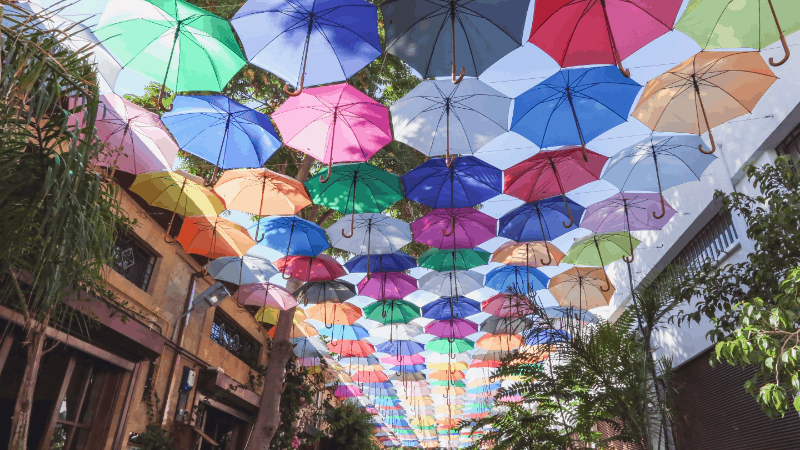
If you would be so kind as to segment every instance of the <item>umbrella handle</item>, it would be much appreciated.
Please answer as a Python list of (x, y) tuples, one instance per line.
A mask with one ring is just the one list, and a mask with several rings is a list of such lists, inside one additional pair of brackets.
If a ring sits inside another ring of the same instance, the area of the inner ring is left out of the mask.
[(563, 200), (570, 220), (569, 224), (566, 224), (568, 223), (562, 221), (562, 225), (566, 228), (570, 228), (574, 223), (574, 219), (571, 212), (570, 208), (565, 195), (562, 195)]
[(630, 250), (630, 254), (631, 254), (630, 258), (623, 256), (622, 258), (627, 264), (631, 264), (634, 260), (635, 259), (633, 243), (632, 242), (632, 236), (628, 230), (629, 236), (629, 240), (631, 249)]
[(348, 239), (353, 237), (354, 233), (354, 214), (352, 214), (351, 217), (351, 224), (350, 233), (349, 235), (345, 233), (344, 229), (341, 230), (341, 233), (343, 237), (348, 238)]
[(605, 278), (605, 282), (606, 284), (605, 288), (602, 286), (600, 286), (600, 290), (603, 292), (607, 292), (610, 291), (611, 287), (610, 282), (608, 278), (608, 276), (604, 268), (600, 268), (603, 270)]
[(615, 47), (616, 61), (617, 59), (617, 66), (620, 71), (625, 78), (629, 78), (631, 77), (631, 73), (630, 69), (625, 69), (622, 64), (622, 61), (619, 54), (618, 49), (617, 51)]
[(776, 67), (780, 66), (787, 62), (790, 56), (790, 50), (784, 34), (780, 25), (773, 5), (772, 0), (768, 0), (769, 5), (779, 34), (782, 45), (784, 49), (785, 55), (783, 59), (777, 62), (774, 61), (774, 58), (770, 57), (769, 62), (771, 66)]
[(283, 272), (281, 272), (282, 279), (287, 280), (291, 279), (292, 278), (291, 274), (287, 277), (285, 273)]
[(170, 104), (168, 108), (164, 106), (163, 101), (163, 97), (165, 93), (165, 88), (166, 88), (165, 84), (162, 84), (157, 100), (157, 105), (159, 109), (165, 112), (169, 112), (173, 110), (174, 105)]
[(456, 47), (455, 24), (455, 2), (451, 2), (451, 21), (452, 43), (452, 84), (459, 84), (463, 79), (465, 75), (465, 68), (461, 66), (461, 72), (458, 78), (456, 76), (457, 71), (456, 56)]
[(662, 214), (658, 215), (654, 212), (653, 211), (652, 215), (655, 219), (659, 219), (663, 218), (666, 212), (664, 199), (662, 194), (661, 196), (660, 194), (661, 200), (661, 213)]
[[(448, 237), (453, 235), (455, 230), (455, 215), (452, 215), (451, 220), (451, 228), (449, 233), (444, 229), (441, 230), (443, 236)], [(455, 260), (454, 263), (455, 265)]]
[(326, 183), (330, 180), (332, 172), (332, 160), (330, 161), (328, 165), (328, 171), (326, 176), (324, 177), (321, 175), (319, 178), (320, 183)]
[(550, 259), (546, 262), (545, 263), (543, 259), (540, 259), (541, 264), (545, 266), (547, 266), (551, 264), (553, 260), (552, 255), (552, 254), (547, 247), (547, 244), (546, 246), (546, 252), (549, 258)]

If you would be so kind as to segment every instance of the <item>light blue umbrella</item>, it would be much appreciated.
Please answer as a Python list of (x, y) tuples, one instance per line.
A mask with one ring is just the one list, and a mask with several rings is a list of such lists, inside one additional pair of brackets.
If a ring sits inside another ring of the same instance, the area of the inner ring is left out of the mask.
[(521, 266), (502, 266), (491, 270), (486, 276), (486, 286), (496, 290), (502, 293), (514, 291), (517, 293), (525, 293), (537, 290), (546, 289), (550, 278), (536, 268)]
[(369, 336), (369, 332), (364, 327), (356, 325), (341, 325), (335, 324), (329, 327), (325, 327), (318, 329), (318, 333), (323, 336), (329, 337), (333, 339), (342, 340), (360, 340)]
[(260, 221), (260, 225), (264, 230), (262, 236), (258, 238), (261, 244), (287, 255), (310, 256), (314, 257), (330, 247), (325, 231), (314, 223), (295, 216), (271, 216)]
[(717, 157), (697, 151), (698, 146), (703, 144), (702, 138), (695, 135), (665, 135), (663, 136), (652, 136), (623, 150), (611, 157), (601, 178), (611, 183), (622, 191), (652, 191), (656, 189), (661, 196), (661, 214), (652, 213), (655, 219), (661, 219), (666, 213), (662, 191), (688, 182), (699, 180), (705, 170)]

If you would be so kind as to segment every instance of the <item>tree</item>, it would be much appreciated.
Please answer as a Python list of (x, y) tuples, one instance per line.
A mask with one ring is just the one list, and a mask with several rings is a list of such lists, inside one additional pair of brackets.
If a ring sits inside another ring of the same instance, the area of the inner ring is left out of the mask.
[[(3, 131), (0, 147), (0, 238), (4, 245), (0, 249), (1, 302), (19, 311), (25, 319), (27, 360), (14, 411), (9, 448), (13, 450), (27, 449), (33, 399), (41, 358), (45, 354), (46, 328), (56, 323), (75, 319), (77, 315), (64, 305), (65, 300), (87, 291), (108, 298), (112, 295), (104, 289), (102, 270), (114, 260), (115, 230), (128, 224), (116, 200), (116, 189), (91, 167), (91, 163), (107, 150), (93, 133), (98, 101), (96, 77), (85, 52), (71, 52), (62, 43), (72, 32), (59, 33), (43, 31), (30, 24), (42, 21), (41, 17), (26, 22), (27, 12), (14, 5), (6, 5), (5, 23), (1, 26), (3, 71), (0, 77), (0, 127)], [(75, 117), (77, 113), (83, 114), (80, 124)]]
[(327, 434), (320, 441), (319, 450), (376, 450), (380, 448), (376, 442), (374, 435), (374, 425), (372, 421), (372, 415), (361, 407), (351, 402), (346, 401), (338, 406), (329, 409), (325, 415), (325, 419), (328, 424)]

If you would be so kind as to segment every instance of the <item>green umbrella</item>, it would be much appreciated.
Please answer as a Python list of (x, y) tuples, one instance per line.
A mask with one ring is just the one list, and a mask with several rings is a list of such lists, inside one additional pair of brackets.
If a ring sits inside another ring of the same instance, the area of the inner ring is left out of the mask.
[(488, 264), (491, 253), (482, 250), (472, 249), (457, 249), (451, 250), (447, 249), (443, 250), (432, 248), (421, 255), (418, 259), (419, 266), (441, 272), (457, 270), (468, 270), (478, 266)]
[(474, 349), (474, 342), (467, 339), (455, 339), (439, 338), (441, 339), (436, 339), (429, 342), (425, 345), (426, 350), (442, 354), (454, 354), (469, 351)]
[(685, 12), (676, 25), (674, 29), (684, 32), (705, 49), (734, 48), (751, 48), (760, 50), (780, 40), (784, 47), (785, 57), (777, 63), (770, 57), (770, 65), (779, 66), (786, 62), (791, 54), (784, 35), (800, 31), (800, 0), (692, 0), (687, 7)]
[(464, 381), (458, 380), (432, 380), (431, 382), (430, 380), (430, 385), (435, 386), (447, 386), (462, 387), (466, 387), (466, 385)]
[[(305, 185), (314, 203), (328, 207), (344, 214), (380, 213), (404, 197), (404, 191), (399, 177), (366, 163), (356, 163), (332, 166), (330, 179), (323, 183), (320, 179), (325, 179), (329, 169), (325, 168), (320, 173), (320, 177), (313, 176)], [(352, 237), (354, 228), (354, 217), (351, 217), (351, 230), (348, 236), (343, 229), (341, 232), (344, 237)]]
[[(606, 265), (632, 255), (633, 250), (637, 247), (640, 241), (627, 232), (612, 232), (610, 233), (593, 233), (576, 241), (561, 262), (568, 264), (597, 267), (605, 267)], [(600, 287), (603, 292), (607, 292), (611, 287), (606, 273), (606, 288)]]
[(420, 308), (412, 303), (404, 300), (390, 300), (385, 302), (377, 302), (366, 306), (363, 310), (367, 319), (374, 320), (382, 324), (403, 323), (408, 323), (412, 320), (420, 317), (421, 313)]
[(159, 106), (165, 110), (162, 101), (165, 87), (179, 91), (222, 91), (228, 82), (245, 64), (245, 59), (228, 21), (182, 0), (112, 0), (107, 6), (94, 33), (123, 66), (143, 74), (155, 80), (163, 80), (158, 100)]

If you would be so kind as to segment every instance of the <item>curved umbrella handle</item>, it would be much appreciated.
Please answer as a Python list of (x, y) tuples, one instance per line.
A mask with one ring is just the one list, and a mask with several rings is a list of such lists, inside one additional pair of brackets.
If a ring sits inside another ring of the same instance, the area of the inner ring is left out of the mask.
[(282, 279), (287, 280), (291, 279), (292, 277), (290, 273), (288, 277), (287, 277), (285, 273), (282, 271), (281, 270), (281, 275)]
[(709, 128), (709, 138), (711, 142), (711, 150), (709, 151), (704, 150), (703, 146), (701, 145), (698, 146), (700, 152), (704, 154), (712, 154), (715, 152), (716, 148), (715, 140), (714, 139), (713, 134)]
[(617, 59), (617, 66), (620, 71), (625, 78), (629, 78), (631, 77), (631, 73), (630, 69), (625, 69), (622, 64), (622, 61), (619, 54), (618, 49), (617, 51), (615, 47), (616, 61)]
[(327, 174), (324, 178), (321, 174), (319, 178), (320, 183), (326, 183), (330, 180), (332, 172), (332, 158), (330, 163), (329, 161)]
[(570, 228), (574, 223), (574, 219), (571, 212), (570, 208), (565, 195), (561, 195), (564, 202), (570, 221), (568, 225), (567, 223), (562, 221), (562, 225), (566, 228)]
[(461, 66), (461, 72), (458, 78), (456, 78), (456, 66), (455, 57), (454, 55), (453, 61), (453, 65), (452, 80), (453, 84), (459, 84), (463, 79), (465, 75), (465, 68)]
[(609, 281), (607, 273), (604, 268), (600, 268), (603, 270), (605, 278), (605, 284), (606, 284), (605, 288), (602, 286), (600, 286), (600, 290), (603, 292), (609, 292), (611, 288), (610, 281)]
[(455, 2), (451, 2), (451, 21), (452, 43), (452, 84), (459, 84), (463, 79), (465, 75), (465, 68), (462, 66), (461, 71), (459, 78), (456, 77), (457, 70), (456, 57), (456, 47), (455, 24)]
[(175, 242), (177, 240), (173, 238), (169, 235), (176, 213), (175, 211), (174, 211), (167, 228), (165, 232), (164, 239), (165, 242), (170, 244)]
[(163, 103), (163, 97), (165, 93), (165, 88), (166, 88), (165, 84), (162, 84), (157, 100), (157, 105), (161, 111), (168, 112), (172, 111), (174, 106), (171, 103), (169, 107), (165, 107)]
[[(453, 235), (455, 230), (455, 215), (452, 215), (451, 220), (451, 228), (449, 233), (444, 229), (441, 230), (443, 236), (448, 237)], [(455, 265), (455, 260), (454, 263)]]
[(660, 195), (661, 201), (661, 213), (662, 214), (658, 215), (654, 212), (653, 211), (652, 215), (655, 219), (659, 219), (663, 218), (666, 212), (665, 208), (665, 204), (663, 196), (663, 194)]
[(630, 253), (630, 257), (624, 256), (622, 258), (627, 264), (631, 264), (634, 260), (635, 259), (633, 243), (632, 242), (632, 236), (629, 231)]
[(777, 67), (782, 65), (787, 62), (790, 56), (790, 50), (784, 34), (780, 25), (773, 5), (772, 0), (768, 0), (769, 5), (776, 25), (785, 54), (784, 58), (776, 63), (772, 57), (770, 57), (769, 62), (773, 67)]
[(550, 259), (546, 262), (542, 259), (540, 259), (541, 264), (545, 266), (549, 266), (552, 262), (553, 261), (552, 254), (546, 246), (546, 252), (549, 258)]
[(349, 235), (345, 233), (345, 231), (343, 228), (341, 231), (342, 236), (349, 239), (353, 237), (354, 233), (354, 214), (355, 213), (351, 214), (351, 227)]

